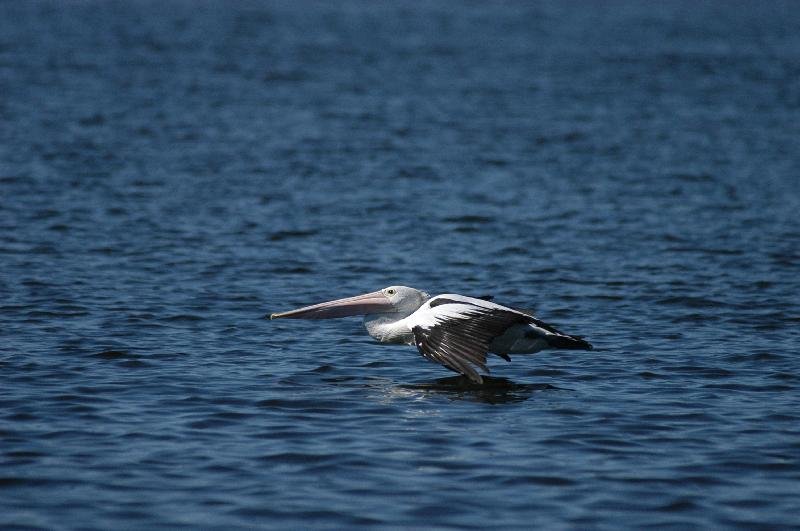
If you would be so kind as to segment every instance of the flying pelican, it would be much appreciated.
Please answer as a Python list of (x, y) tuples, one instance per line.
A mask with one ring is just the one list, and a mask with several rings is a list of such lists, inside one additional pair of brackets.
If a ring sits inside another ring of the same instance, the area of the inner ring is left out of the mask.
[(405, 286), (391, 286), (378, 291), (308, 306), (286, 312), (269, 314), (270, 319), (286, 318), (295, 319), (324, 319), (364, 315), (364, 323), (369, 335), (381, 343), (415, 345), (424, 357), (481, 384), (483, 380), (475, 367), (488, 374), (487, 353), (491, 352), (508, 361), (511, 354), (533, 353), (549, 348), (591, 350), (593, 346), (579, 337), (565, 334), (525, 312), (491, 302), (491, 297), (476, 298), (453, 294), (444, 294), (430, 297), (426, 292)]

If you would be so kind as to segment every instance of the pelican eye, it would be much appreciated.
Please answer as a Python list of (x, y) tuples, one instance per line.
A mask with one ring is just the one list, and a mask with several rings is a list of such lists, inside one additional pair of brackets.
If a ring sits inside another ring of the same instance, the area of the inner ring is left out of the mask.
[(388, 295), (394, 295), (396, 292), (396, 290), (392, 289), (388, 289), (387, 292)]

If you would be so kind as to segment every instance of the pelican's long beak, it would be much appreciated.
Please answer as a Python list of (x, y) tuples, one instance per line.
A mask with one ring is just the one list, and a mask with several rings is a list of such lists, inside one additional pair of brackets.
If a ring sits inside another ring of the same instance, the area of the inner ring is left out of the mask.
[(269, 319), (285, 318), (300, 319), (324, 319), (389, 312), (394, 309), (388, 297), (381, 291), (335, 300), (301, 308), (287, 312), (270, 314)]

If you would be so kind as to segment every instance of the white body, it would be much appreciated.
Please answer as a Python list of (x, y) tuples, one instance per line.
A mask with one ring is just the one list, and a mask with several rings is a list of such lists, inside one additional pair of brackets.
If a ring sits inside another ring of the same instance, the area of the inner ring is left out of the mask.
[[(369, 335), (381, 343), (402, 344), (415, 345), (413, 327), (418, 326), (429, 329), (448, 319), (468, 319), (465, 313), (476, 306), (491, 309), (497, 309), (519, 313), (515, 310), (489, 301), (455, 294), (442, 294), (428, 300), (409, 315), (403, 315), (403, 312), (365, 316), (364, 322)], [(505, 333), (493, 340), (490, 346), (490, 352), (506, 354), (535, 353), (548, 347), (548, 343), (541, 337), (548, 334), (548, 332), (531, 324), (512, 325)], [(465, 304), (453, 304), (431, 307), (431, 303), (441, 298), (465, 302)]]

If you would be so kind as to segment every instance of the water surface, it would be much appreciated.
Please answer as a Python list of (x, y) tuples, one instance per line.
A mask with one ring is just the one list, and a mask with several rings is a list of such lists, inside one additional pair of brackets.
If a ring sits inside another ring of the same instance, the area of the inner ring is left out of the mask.
[[(790, 528), (800, 526), (800, 364), (797, 347), (800, 318), (800, 20), (793, 2), (638, 3), (364, 2), (0, 2), (0, 526), (32, 528), (464, 528), (619, 529), (625, 527)], [(594, 352), (555, 351), (493, 363), (489, 386), (475, 387), (420, 357), (413, 348), (378, 346), (356, 319), (321, 322), (264, 322), (265, 313), (393, 285), (408, 284), (435, 293), (491, 294), (593, 342)]]

